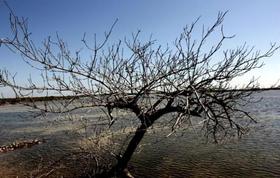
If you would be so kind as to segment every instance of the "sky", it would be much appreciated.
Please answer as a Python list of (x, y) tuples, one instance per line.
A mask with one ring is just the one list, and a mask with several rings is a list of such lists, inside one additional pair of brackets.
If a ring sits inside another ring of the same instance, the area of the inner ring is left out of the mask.
[[(209, 26), (215, 21), (219, 11), (223, 12), (228, 11), (223, 24), (225, 33), (229, 35), (236, 35), (235, 38), (226, 43), (225, 47), (231, 49), (241, 45), (245, 42), (259, 50), (264, 51), (269, 48), (271, 42), (276, 42), (280, 44), (280, 0), (236, 0), (232, 1), (218, 0), (74, 0), (7, 0), (9, 6), (13, 9), (17, 16), (28, 18), (29, 28), (32, 33), (33, 40), (39, 44), (48, 36), (53, 36), (57, 33), (67, 41), (71, 49), (78, 49), (82, 47), (81, 40), (85, 32), (88, 37), (93, 37), (96, 32), (98, 40), (104, 36), (104, 31), (108, 30), (115, 20), (119, 19), (109, 40), (113, 42), (130, 35), (140, 29), (143, 40), (152, 34), (159, 44), (172, 44), (182, 30), (184, 26), (191, 23), (199, 17), (200, 19), (197, 29), (200, 32), (202, 25)], [(267, 87), (276, 83), (280, 78), (280, 52), (276, 52), (274, 56), (264, 61), (265, 65), (263, 68), (252, 72), (235, 82), (241, 83), (246, 81), (253, 76), (259, 79), (260, 86)], [(35, 72), (23, 63), (19, 55), (12, 52), (2, 46), (0, 49), (0, 69), (6, 68), (13, 73), (17, 73), (20, 79), (28, 78), (26, 77)], [(0, 0), (0, 39), (9, 35), (9, 23), (8, 19), (9, 11), (4, 5), (3, 0)], [(2, 88), (0, 92), (9, 95), (9, 92)]]

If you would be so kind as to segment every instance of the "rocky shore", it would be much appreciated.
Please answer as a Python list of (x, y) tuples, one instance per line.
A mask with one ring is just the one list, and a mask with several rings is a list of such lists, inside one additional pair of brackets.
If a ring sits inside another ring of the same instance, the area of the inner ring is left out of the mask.
[(41, 144), (47, 142), (43, 139), (44, 140), (34, 139), (32, 140), (28, 140), (19, 142), (15, 142), (9, 145), (0, 146), (0, 153), (4, 153), (17, 150), (17, 149), (28, 148), (29, 148), (35, 145)]

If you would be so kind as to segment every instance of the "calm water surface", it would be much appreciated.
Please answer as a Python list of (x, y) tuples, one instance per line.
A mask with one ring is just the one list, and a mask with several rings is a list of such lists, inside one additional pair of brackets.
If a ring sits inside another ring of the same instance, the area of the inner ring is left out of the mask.
[[(130, 168), (136, 177), (172, 177), (176, 178), (189, 177), (280, 177), (280, 91), (264, 91), (255, 97), (263, 99), (259, 102), (247, 106), (249, 111), (253, 114), (258, 121), (258, 123), (251, 126), (250, 132), (238, 141), (234, 140), (225, 144), (206, 144), (204, 139), (200, 136), (191, 131), (181, 136), (174, 136), (164, 139), (165, 134), (150, 134), (145, 136), (141, 150), (135, 154), (130, 164)], [(64, 154), (75, 149), (75, 144), (80, 137), (71, 133), (72, 125), (61, 122), (56, 122), (57, 117), (49, 116), (44, 119), (32, 118), (27, 110), (19, 105), (13, 106), (0, 106), (0, 145), (7, 144), (19, 140), (39, 138), (43, 138), (47, 139), (47, 143), (33, 147), (28, 149), (24, 149), (0, 155), (0, 177), (27, 177), (36, 173), (46, 162), (50, 162)], [(69, 163), (58, 169), (65, 169), (63, 173), (54, 175), (56, 176), (75, 177), (76, 175), (66, 168), (83, 166), (78, 163)], [(100, 111), (92, 111), (87, 113), (88, 117), (97, 119)]]

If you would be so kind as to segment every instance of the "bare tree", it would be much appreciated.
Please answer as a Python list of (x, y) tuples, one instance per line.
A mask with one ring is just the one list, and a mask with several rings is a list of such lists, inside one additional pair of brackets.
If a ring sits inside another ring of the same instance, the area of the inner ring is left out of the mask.
[[(30, 96), (37, 92), (45, 96), (55, 94), (64, 98), (64, 102), (60, 104), (38, 104), (34, 102), (31, 106), (43, 112), (64, 113), (83, 108), (100, 107), (107, 109), (109, 127), (114, 124), (116, 120), (112, 114), (113, 110), (125, 110), (134, 113), (139, 121), (139, 125), (136, 129), (134, 135), (121, 155), (118, 156), (117, 164), (112, 168), (111, 173), (119, 175), (128, 174), (127, 170), (128, 162), (147, 131), (153, 124), (165, 115), (172, 113), (167, 119), (171, 126), (171, 131), (175, 132), (183, 123), (197, 120), (201, 121), (203, 131), (207, 137), (212, 138), (216, 143), (225, 136), (239, 136), (244, 133), (248, 122), (255, 121), (243, 108), (252, 93), (250, 90), (256, 88), (256, 82), (253, 80), (241, 88), (232, 87), (231, 81), (236, 78), (254, 69), (261, 67), (260, 60), (271, 56), (279, 47), (275, 44), (271, 44), (270, 48), (264, 52), (256, 51), (245, 44), (235, 49), (222, 50), (223, 41), (233, 38), (233, 36), (225, 36), (222, 24), (226, 13), (219, 13), (213, 25), (203, 30), (199, 39), (193, 39), (192, 34), (197, 21), (186, 27), (170, 48), (158, 45), (154, 39), (144, 42), (139, 38), (140, 32), (133, 34), (130, 40), (126, 39), (109, 46), (108, 39), (116, 22), (105, 36), (104, 40), (99, 44), (95, 37), (91, 46), (88, 42), (85, 34), (82, 40), (85, 48), (90, 54), (89, 59), (83, 59), (84, 55), (80, 54), (84, 51), (78, 50), (73, 52), (69, 50), (65, 41), (57, 35), (54, 39), (50, 37), (44, 40), (42, 45), (35, 45), (29, 32), (26, 19), (17, 17), (12, 12), (10, 17), (11, 37), (2, 38), (0, 43), (13, 51), (22, 55), (22, 59), (29, 65), (37, 70), (41, 71), (42, 83), (35, 83), (30, 78), (25, 86), (17, 83), (15, 77), (5, 70), (0, 71), (1, 85), (12, 88), (16, 96), (20, 98)], [(209, 45), (207, 41), (211, 35), (218, 33), (220, 36), (216, 43)]]

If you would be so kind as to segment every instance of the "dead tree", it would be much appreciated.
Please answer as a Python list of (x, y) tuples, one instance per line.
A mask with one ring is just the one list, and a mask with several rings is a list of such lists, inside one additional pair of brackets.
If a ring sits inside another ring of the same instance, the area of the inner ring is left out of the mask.
[[(143, 42), (140, 38), (140, 32), (133, 34), (131, 40), (125, 39), (112, 45), (108, 45), (108, 39), (115, 24), (115, 22), (100, 44), (94, 38), (92, 46), (88, 42), (85, 34), (82, 40), (84, 50), (70, 51), (65, 41), (57, 35), (55, 38), (47, 37), (41, 46), (35, 45), (29, 32), (26, 19), (17, 17), (12, 12), (10, 17), (11, 37), (1, 38), (0, 45), (8, 47), (11, 51), (19, 53), (24, 61), (34, 69), (41, 71), (42, 82), (33, 82), (30, 78), (25, 86), (17, 83), (15, 77), (5, 70), (1, 71), (0, 79), (3, 86), (12, 88), (17, 98), (31, 96), (38, 91), (44, 96), (55, 95), (66, 97), (63, 105), (48, 104), (38, 105), (34, 102), (31, 106), (44, 112), (66, 113), (78, 109), (90, 107), (103, 107), (107, 109), (110, 126), (115, 123), (115, 119), (112, 115), (112, 110), (126, 110), (135, 114), (139, 121), (139, 125), (123, 153), (119, 156), (117, 164), (112, 170), (117, 174), (121, 174), (127, 170), (128, 162), (147, 131), (153, 124), (165, 115), (172, 113), (172, 115), (168, 115), (168, 121), (172, 123), (171, 130), (176, 131), (184, 122), (196, 120), (202, 118), (201, 124), (205, 135), (212, 138), (216, 142), (223, 137), (229, 135), (240, 135), (245, 131), (246, 121), (255, 121), (243, 108), (251, 94), (250, 90), (256, 87), (256, 82), (252, 81), (240, 88), (233, 87), (230, 81), (254, 69), (261, 67), (260, 60), (271, 56), (279, 47), (275, 44), (271, 44), (270, 48), (264, 52), (256, 51), (245, 44), (235, 49), (222, 50), (223, 41), (233, 38), (224, 34), (222, 23), (226, 13), (219, 13), (215, 22), (208, 28), (202, 30), (200, 39), (193, 39), (192, 34), (198, 21), (186, 26), (170, 48), (159, 45), (153, 39)], [(212, 34), (221, 35), (213, 45), (206, 42)], [(85, 54), (90, 54), (87, 59)]]

